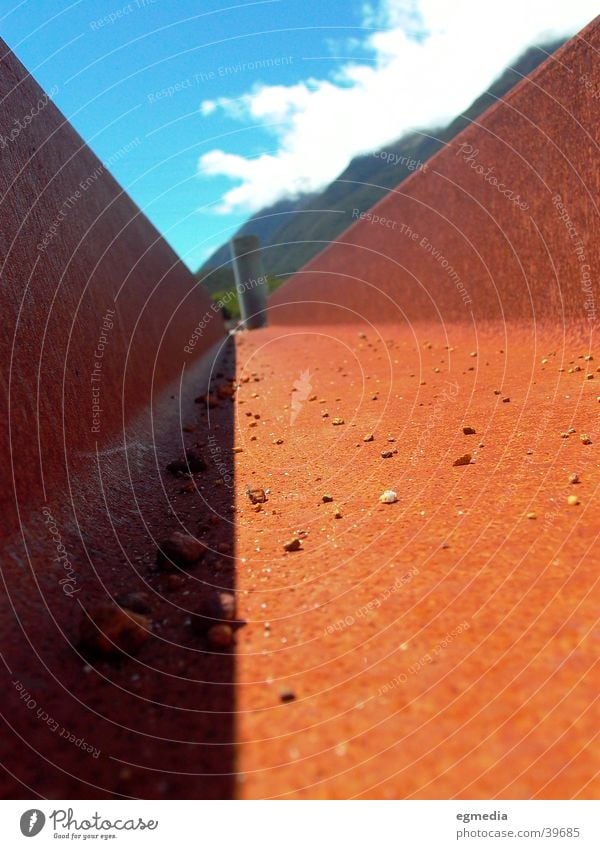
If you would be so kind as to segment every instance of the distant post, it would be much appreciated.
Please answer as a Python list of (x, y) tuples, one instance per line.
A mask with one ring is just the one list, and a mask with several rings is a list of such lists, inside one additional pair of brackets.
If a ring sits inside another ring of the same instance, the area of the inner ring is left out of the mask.
[(262, 264), (259, 239), (254, 235), (236, 237), (231, 241), (230, 246), (234, 268), (235, 284), (239, 299), (242, 323), (248, 329), (256, 329), (267, 325), (267, 283)]

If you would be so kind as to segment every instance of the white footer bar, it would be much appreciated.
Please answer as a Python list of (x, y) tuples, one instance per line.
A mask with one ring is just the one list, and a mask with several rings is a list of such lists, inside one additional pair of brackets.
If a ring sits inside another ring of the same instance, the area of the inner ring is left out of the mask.
[(569, 847), (573, 849), (598, 849), (600, 845), (600, 803), (592, 801), (514, 801), (504, 802), (460, 801), (183, 801), (25, 801), (0, 801), (0, 843), (9, 847), (77, 844), (177, 848), (185, 847), (221, 849), (318, 849), (333, 846), (343, 849), (373, 849), (378, 841), (383, 849), (442, 849), (446, 847), (529, 847)]

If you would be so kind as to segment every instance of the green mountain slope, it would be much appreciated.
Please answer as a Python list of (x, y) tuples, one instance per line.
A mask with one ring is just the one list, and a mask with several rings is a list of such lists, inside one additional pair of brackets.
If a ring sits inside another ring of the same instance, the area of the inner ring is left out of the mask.
[[(278, 203), (257, 213), (240, 228), (239, 234), (254, 233), (260, 237), (263, 248), (263, 262), (267, 274), (285, 278), (299, 269), (351, 224), (353, 210), (367, 211), (391, 189), (395, 187), (500, 98), (559, 47), (562, 40), (547, 45), (530, 48), (509, 68), (461, 115), (444, 128), (407, 134), (383, 150), (356, 157), (336, 179), (320, 193)], [(233, 288), (233, 282), (228, 245), (224, 245), (208, 259), (196, 275), (212, 293)]]

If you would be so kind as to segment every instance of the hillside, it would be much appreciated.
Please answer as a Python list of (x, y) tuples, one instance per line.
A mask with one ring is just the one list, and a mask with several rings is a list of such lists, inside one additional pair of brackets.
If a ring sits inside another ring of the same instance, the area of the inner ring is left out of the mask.
[[(244, 224), (236, 235), (257, 234), (263, 245), (263, 260), (266, 273), (284, 278), (294, 273), (351, 224), (353, 209), (368, 210), (390, 190), (400, 184), (420, 164), (424, 163), (440, 149), (533, 70), (563, 43), (559, 41), (540, 47), (530, 48), (460, 115), (444, 128), (410, 133), (382, 150), (356, 157), (340, 175), (321, 192), (291, 200), (282, 200), (270, 207), (261, 210)], [(196, 275), (212, 294), (233, 288), (233, 276), (230, 265), (229, 245), (225, 243), (206, 262)]]

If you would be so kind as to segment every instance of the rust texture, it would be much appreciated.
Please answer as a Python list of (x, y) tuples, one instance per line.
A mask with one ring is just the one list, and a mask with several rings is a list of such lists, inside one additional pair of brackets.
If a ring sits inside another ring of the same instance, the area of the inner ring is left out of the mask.
[[(599, 789), (595, 714), (598, 575), (594, 552), (598, 542), (598, 362), (583, 359), (588, 349), (576, 340), (557, 350), (552, 334), (538, 333), (539, 354), (533, 360), (528, 330), (513, 333), (509, 348), (494, 328), (480, 329), (477, 340), (459, 324), (441, 334), (434, 323), (406, 329), (389, 323), (365, 329), (339, 325), (273, 327), (251, 333), (238, 342), (238, 371), (242, 379), (254, 372), (261, 381), (241, 384), (238, 400), (236, 475), (241, 483), (270, 490), (258, 513), (240, 488), (237, 493), (236, 541), (240, 611), (249, 624), (239, 635), (237, 700), (240, 794), (247, 798), (595, 798)], [(386, 489), (396, 492), (396, 503), (379, 502)], [(301, 549), (287, 553), (285, 543), (300, 537)], [(260, 416), (258, 427), (249, 427), (248, 411)], [(593, 444), (580, 440), (587, 431)]]

